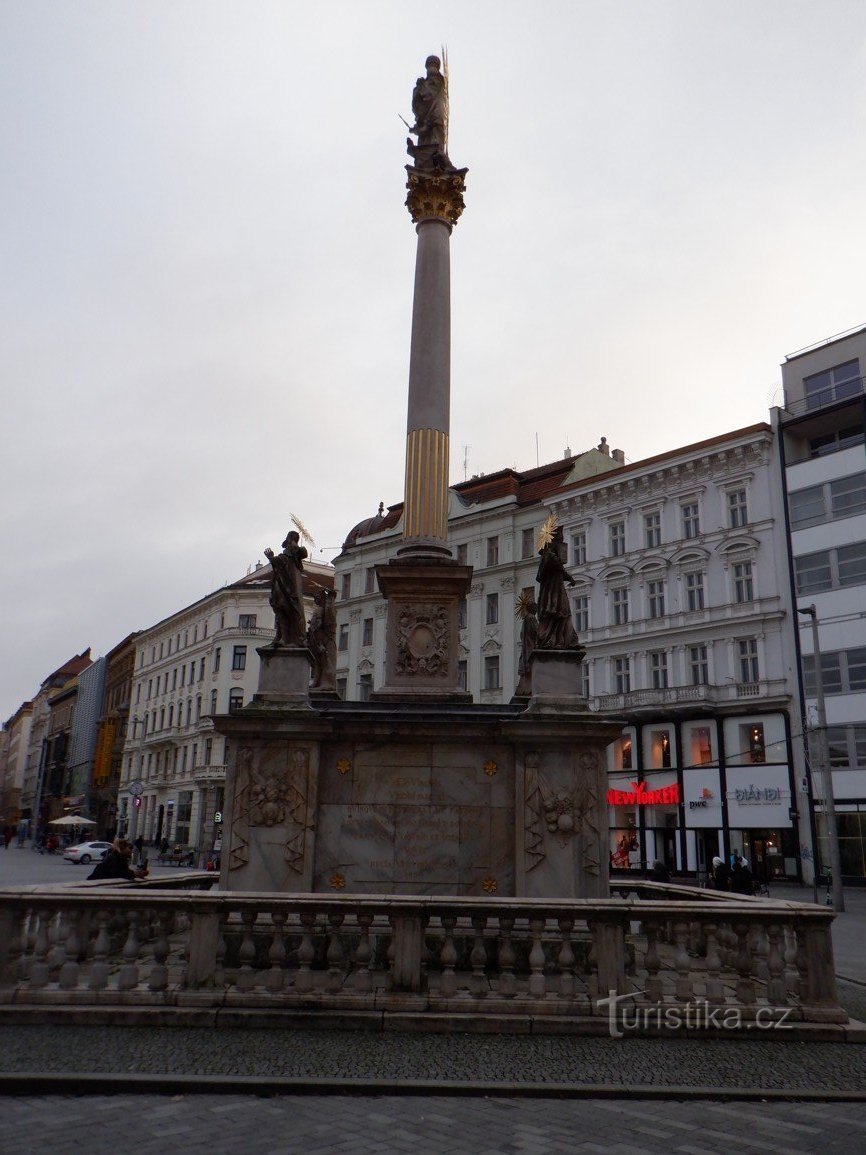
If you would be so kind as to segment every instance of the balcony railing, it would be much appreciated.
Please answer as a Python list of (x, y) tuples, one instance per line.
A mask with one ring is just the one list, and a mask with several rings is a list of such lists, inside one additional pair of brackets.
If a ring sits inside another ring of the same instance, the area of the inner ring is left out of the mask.
[(616, 712), (663, 707), (702, 704), (713, 707), (743, 699), (765, 699), (789, 696), (785, 679), (764, 679), (757, 682), (741, 683), (734, 682), (718, 685), (679, 686), (654, 689), (643, 689), (617, 694), (600, 695), (593, 699), (601, 712)]
[(830, 928), (834, 913), (820, 906), (737, 897), (699, 889), (642, 882), (612, 883), (613, 898), (593, 900), (216, 893), (167, 891), (160, 880), (158, 889), (112, 884), (0, 891), (0, 1006), (14, 1003), (17, 1017), (28, 1008), (42, 1021), (52, 1008), (85, 1007), (105, 1018), (159, 1008), (165, 1018), (212, 1011), (210, 1021), (228, 1022), (235, 1013), (290, 1011), (292, 1021), (323, 1021), (323, 1010), (378, 1030), (390, 1025), (458, 1029), (481, 1016), (489, 1029), (603, 1033), (628, 1015), (629, 1029), (654, 1034), (691, 1009), (692, 1028), (722, 1032), (719, 1018), (786, 1030), (778, 1038), (806, 1037), (815, 1023), (842, 1039), (848, 1016), (838, 1003)]
[(813, 393), (801, 399), (787, 403), (783, 411), (792, 416), (800, 416), (819, 412), (823, 409), (841, 402), (862, 396), (866, 387), (866, 378), (859, 377), (828, 385)]

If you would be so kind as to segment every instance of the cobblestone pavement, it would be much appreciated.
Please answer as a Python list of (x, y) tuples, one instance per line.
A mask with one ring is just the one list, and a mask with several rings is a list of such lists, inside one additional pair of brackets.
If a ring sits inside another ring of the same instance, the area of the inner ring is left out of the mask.
[(609, 1155), (775, 1152), (793, 1154), (862, 1151), (866, 1146), (866, 1120), (862, 1104), (786, 1103), (732, 1103), (667, 1099), (661, 1102), (545, 1099), (454, 1099), (435, 1096), (400, 1098), (209, 1096), (96, 1096), (5, 1097), (0, 1114), (0, 1149), (13, 1155), (49, 1150), (82, 1150), (91, 1155), (116, 1155), (119, 1145), (140, 1155), (162, 1155), (173, 1150), (188, 1155), (283, 1155), (296, 1152), (307, 1155), (571, 1155), (575, 1152), (602, 1152)]

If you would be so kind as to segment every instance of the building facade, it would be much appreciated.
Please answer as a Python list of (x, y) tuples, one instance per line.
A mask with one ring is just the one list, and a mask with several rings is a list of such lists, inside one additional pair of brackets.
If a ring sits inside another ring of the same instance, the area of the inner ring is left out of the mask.
[[(122, 834), (157, 845), (164, 842), (194, 849), (196, 862), (203, 863), (220, 850), (221, 814), (224, 805), (227, 752), (225, 739), (214, 732), (213, 716), (237, 711), (250, 701), (257, 688), (260, 659), (256, 650), (274, 639), (274, 616), (270, 606), (270, 566), (260, 565), (242, 579), (212, 593), (137, 635), (127, 724), (118, 797), (118, 827)], [(333, 588), (332, 567), (307, 561), (303, 580), (310, 615), (316, 588)]]
[(5, 825), (17, 826), (21, 819), (21, 798), (23, 786), (25, 765), (33, 714), (33, 703), (28, 701), (23, 703), (3, 726), (2, 770), (0, 770), (0, 814)]
[[(784, 406), (772, 413), (779, 440), (781, 484), (785, 494), (790, 546), (790, 583), (797, 606), (806, 611), (814, 607), (826, 708), (828, 756), (835, 798), (842, 871), (845, 881), (866, 882), (866, 567), (866, 450), (864, 446), (866, 326), (789, 355), (783, 364)], [(802, 666), (804, 731), (817, 739), (816, 658), (810, 617), (801, 613), (798, 643)], [(812, 741), (811, 775), (805, 782), (814, 794), (820, 873), (825, 873), (829, 861), (823, 771), (819, 742)]]
[[(565, 530), (575, 628), (587, 648), (582, 687), (593, 708), (624, 719), (623, 738), (610, 748), (610, 850), (615, 869), (647, 868), (658, 857), (674, 871), (706, 875), (714, 855), (744, 850), (758, 876), (799, 878), (809, 842), (809, 823), (796, 791), (803, 769), (802, 748), (792, 739), (791, 706), (796, 698), (796, 669), (781, 498), (772, 429), (764, 423), (636, 463), (606, 453), (606, 446), (524, 474), (508, 471), (453, 486), (451, 492), (448, 539), (456, 560), (475, 566), (471, 591), (461, 616), (461, 669), (476, 702), (510, 700), (516, 686), (520, 628), (514, 607), (522, 591), (535, 591), (538, 533), (547, 514), (554, 513)], [(383, 682), (385, 606), (375, 584), (375, 566), (393, 556), (399, 541), (401, 506), (353, 528), (335, 564), (338, 605), (338, 677), (346, 697), (363, 699)]]
[(124, 745), (128, 723), (135, 659), (135, 640), (139, 634), (133, 632), (106, 654), (105, 683), (101, 715), (99, 719), (87, 808), (87, 813), (97, 822), (96, 835), (102, 838), (113, 838), (117, 830), (117, 803)]

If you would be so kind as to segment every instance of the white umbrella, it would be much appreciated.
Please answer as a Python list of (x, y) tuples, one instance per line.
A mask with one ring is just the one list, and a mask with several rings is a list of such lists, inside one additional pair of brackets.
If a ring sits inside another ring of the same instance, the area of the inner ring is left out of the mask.
[(84, 817), (71, 815), (66, 815), (47, 823), (50, 825), (73, 826), (89, 826), (96, 825), (95, 821)]

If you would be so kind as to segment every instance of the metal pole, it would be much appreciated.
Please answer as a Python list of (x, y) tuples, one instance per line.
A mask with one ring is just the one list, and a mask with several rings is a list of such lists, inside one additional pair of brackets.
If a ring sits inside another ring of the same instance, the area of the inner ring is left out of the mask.
[(818, 753), (824, 788), (824, 807), (828, 830), (833, 908), (837, 912), (845, 912), (841, 863), (833, 784), (829, 755), (822, 665), (817, 613), (815, 603), (807, 607), (798, 607), (798, 612), (809, 617), (811, 621), (815, 675), (818, 746)]

